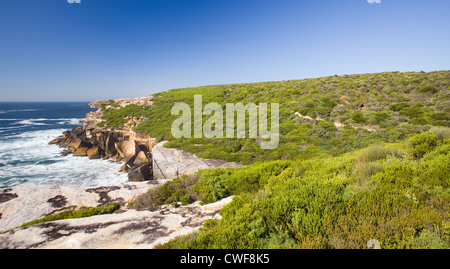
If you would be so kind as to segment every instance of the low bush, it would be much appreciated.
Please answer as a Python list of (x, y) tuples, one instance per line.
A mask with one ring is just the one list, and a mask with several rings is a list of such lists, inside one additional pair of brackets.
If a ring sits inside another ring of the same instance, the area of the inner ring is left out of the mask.
[(419, 91), (419, 92), (426, 93), (431, 93), (433, 94), (438, 92), (439, 90), (439, 89), (431, 85), (426, 85), (428, 86), (422, 87)]
[(383, 159), (384, 159), (390, 155), (394, 155), (400, 152), (399, 151), (398, 149), (394, 147), (389, 147), (382, 145), (371, 145), (365, 149), (357, 156), (356, 161), (357, 162), (361, 162), (365, 163), (377, 161)]
[(19, 228), (21, 228), (36, 224), (52, 221), (64, 219), (84, 218), (96, 215), (109, 214), (115, 211), (120, 208), (120, 205), (116, 203), (112, 203), (98, 207), (94, 207), (90, 208), (83, 207), (77, 210), (69, 210), (61, 212), (56, 214), (43, 217), (43, 218), (22, 224)]
[(352, 114), (352, 121), (356, 123), (363, 124), (367, 121), (366, 120), (363, 113), (361, 111), (357, 111)]
[(448, 127), (435, 127), (437, 126), (433, 127), (430, 130), (431, 133), (435, 134), (437, 139), (442, 141), (446, 139), (450, 139), (450, 128)]
[(183, 176), (167, 182), (160, 186), (150, 189), (145, 193), (136, 197), (133, 201), (128, 204), (129, 208), (137, 209), (139, 210), (148, 209), (152, 210), (162, 205), (180, 202), (184, 205), (194, 202), (198, 199), (197, 194), (191, 191), (191, 187), (199, 180), (200, 176), (199, 174), (192, 174), (194, 175)]
[(419, 134), (412, 137), (409, 141), (411, 145), (411, 151), (414, 157), (419, 158), (420, 158), (426, 153), (430, 151), (436, 147), (438, 143), (437, 137), (434, 133), (428, 132), (420, 134)]

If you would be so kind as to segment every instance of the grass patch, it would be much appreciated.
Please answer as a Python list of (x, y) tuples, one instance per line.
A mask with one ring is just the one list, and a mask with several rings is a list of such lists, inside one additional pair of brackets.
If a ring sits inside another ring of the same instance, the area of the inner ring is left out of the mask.
[(116, 203), (104, 205), (100, 207), (94, 207), (90, 208), (82, 207), (77, 210), (69, 210), (45, 217), (25, 223), (17, 228), (22, 228), (33, 225), (57, 220), (66, 219), (83, 218), (92, 216), (96, 215), (109, 214), (115, 211), (120, 208), (120, 205)]
[(393, 155), (398, 154), (399, 150), (397, 148), (384, 146), (385, 145), (372, 145), (365, 149), (357, 156), (356, 161), (358, 163), (367, 163), (385, 159), (390, 155)]
[(432, 133), (435, 134), (437, 139), (442, 141), (446, 139), (450, 139), (450, 128), (446, 127), (435, 126), (430, 129), (431, 134)]

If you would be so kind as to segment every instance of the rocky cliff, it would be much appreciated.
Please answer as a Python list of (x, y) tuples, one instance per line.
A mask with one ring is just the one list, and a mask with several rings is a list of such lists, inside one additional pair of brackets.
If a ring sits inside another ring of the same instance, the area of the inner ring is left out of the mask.
[[(97, 101), (90, 104), (91, 107), (98, 108), (97, 111), (88, 113), (85, 119), (81, 122), (84, 126), (75, 128), (73, 130), (64, 132), (62, 136), (50, 142), (52, 144), (57, 144), (64, 148), (63, 155), (72, 154), (75, 156), (86, 156), (91, 159), (110, 158), (118, 162), (123, 162), (122, 171), (128, 173), (129, 181), (144, 181), (153, 179), (151, 146), (151, 140), (149, 136), (142, 136), (135, 133), (128, 124), (115, 128), (102, 127), (98, 125), (102, 120), (103, 114), (101, 108), (101, 104), (112, 101)], [(128, 99), (123, 99), (115, 100), (116, 104), (120, 106), (124, 106), (130, 104), (151, 105), (151, 97), (142, 98)], [(129, 122), (137, 123), (138, 119), (132, 118)]]

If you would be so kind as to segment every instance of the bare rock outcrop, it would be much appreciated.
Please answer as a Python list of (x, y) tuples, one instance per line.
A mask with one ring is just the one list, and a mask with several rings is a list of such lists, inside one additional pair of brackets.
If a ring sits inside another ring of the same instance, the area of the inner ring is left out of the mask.
[[(23, 228), (14, 229), (0, 235), (0, 248), (17, 249), (77, 249), (81, 248), (90, 249), (144, 248), (153, 248), (158, 244), (165, 243), (177, 236), (188, 234), (200, 228), (207, 219), (221, 219), (219, 212), (224, 206), (232, 201), (232, 197), (228, 197), (215, 203), (202, 206), (197, 202), (191, 205), (175, 207), (169, 205), (163, 206), (157, 211), (140, 211), (128, 209), (124, 209), (112, 214), (93, 216), (85, 218), (60, 220), (37, 224)], [(85, 202), (93, 205), (99, 202), (99, 197), (93, 194), (105, 192), (113, 199), (113, 193), (122, 191), (120, 198), (125, 198), (127, 190), (129, 195), (140, 192), (140, 187), (128, 188), (124, 186), (119, 188), (105, 187), (91, 189), (91, 193), (85, 190), (86, 195)], [(61, 192), (65, 195), (55, 196), (41, 203), (47, 207), (67, 205), (72, 204), (74, 197), (70, 197), (70, 192)], [(53, 195), (47, 192), (45, 199)], [(2, 230), (8, 226), (2, 225)], [(19, 192), (19, 197), (23, 196)], [(30, 213), (32, 208), (30, 205)]]
[(222, 161), (224, 160), (216, 160), (199, 158), (194, 154), (189, 153), (182, 150), (171, 148), (165, 148), (164, 145), (168, 141), (163, 141), (154, 145), (152, 150), (153, 162), (153, 169), (154, 177), (160, 179), (172, 179), (185, 174), (192, 174), (204, 169), (226, 168), (233, 167), (240, 167), (241, 165), (237, 163)]
[(149, 106), (154, 105), (152, 101), (153, 97), (151, 94), (150, 96), (133, 98), (126, 98), (111, 100), (104, 100), (91, 102), (89, 105), (94, 108), (101, 108), (102, 105), (107, 105), (111, 103), (113, 103), (116, 105), (123, 107), (130, 104), (134, 104), (142, 106)]
[(8, 230), (19, 226), (27, 222), (49, 215), (70, 209), (76, 209), (82, 206), (87, 207), (95, 207), (110, 203), (117, 203), (121, 205), (125, 205), (135, 197), (140, 194), (145, 193), (148, 189), (161, 184), (166, 181), (148, 181), (144, 182), (128, 182), (112, 186), (92, 187), (86, 186), (64, 185), (49, 185), (23, 184), (7, 189), (0, 189), (0, 197), (4, 197), (9, 198), (0, 200), (0, 232)]

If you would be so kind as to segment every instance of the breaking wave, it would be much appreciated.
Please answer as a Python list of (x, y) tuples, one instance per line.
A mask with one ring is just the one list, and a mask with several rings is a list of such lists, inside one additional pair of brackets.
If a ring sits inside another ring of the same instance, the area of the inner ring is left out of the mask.
[(119, 171), (121, 164), (116, 163), (108, 160), (91, 160), (87, 157), (61, 156), (62, 149), (56, 145), (49, 145), (48, 142), (61, 135), (61, 133), (67, 129), (52, 129), (50, 130), (43, 130), (26, 132), (10, 136), (6, 139), (0, 140), (0, 187), (10, 187), (24, 183), (47, 184), (68, 184), (88, 186), (101, 186), (118, 184), (127, 181), (127, 174)]

